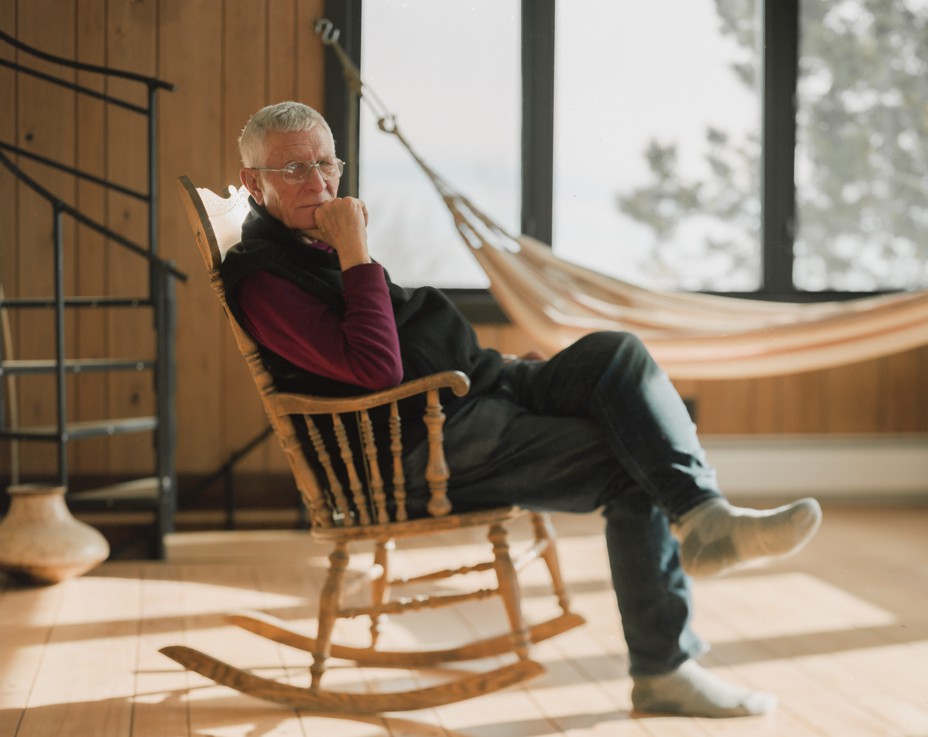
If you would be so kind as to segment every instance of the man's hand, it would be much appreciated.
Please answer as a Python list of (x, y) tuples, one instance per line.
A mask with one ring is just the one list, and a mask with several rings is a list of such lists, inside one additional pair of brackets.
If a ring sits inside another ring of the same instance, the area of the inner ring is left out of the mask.
[(532, 349), (522, 355), (508, 354), (503, 354), (504, 362), (509, 363), (516, 360), (533, 361), (547, 361), (549, 357), (537, 349)]
[(368, 221), (368, 213), (363, 201), (350, 197), (344, 197), (327, 202), (319, 206), (315, 212), (316, 228), (309, 230), (309, 235), (327, 243), (337, 252), (342, 271), (359, 264), (371, 262), (367, 246), (366, 226)]

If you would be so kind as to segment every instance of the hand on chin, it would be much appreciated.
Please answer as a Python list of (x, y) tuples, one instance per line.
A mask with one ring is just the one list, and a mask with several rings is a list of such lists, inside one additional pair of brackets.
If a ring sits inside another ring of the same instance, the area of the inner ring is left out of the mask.
[(312, 228), (300, 228), (295, 231), (305, 238), (317, 241), (323, 241), (322, 235), (320, 230), (314, 227)]
[(299, 234), (317, 239), (320, 239), (319, 231), (313, 211), (307, 212), (305, 210), (292, 219), (291, 229)]

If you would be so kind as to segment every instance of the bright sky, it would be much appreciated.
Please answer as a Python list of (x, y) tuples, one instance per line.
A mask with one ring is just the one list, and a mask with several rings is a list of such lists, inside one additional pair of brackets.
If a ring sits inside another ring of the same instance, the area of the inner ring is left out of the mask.
[[(624, 278), (641, 280), (641, 266), (650, 258), (650, 233), (620, 216), (615, 198), (647, 175), (642, 154), (649, 138), (677, 142), (691, 173), (700, 156), (705, 126), (709, 122), (733, 131), (758, 125), (757, 99), (740, 87), (726, 67), (734, 47), (719, 36), (713, 0), (573, 0), (557, 4), (555, 247), (560, 254)], [(366, 0), (364, 10), (363, 77), (394, 114), (408, 141), (449, 181), (508, 228), (518, 231), (521, 93), (519, 51), (519, 0)], [(429, 185), (395, 141), (379, 132), (367, 114), (361, 120), (362, 171), (361, 192), (371, 211), (372, 248), (399, 283), (431, 283), (446, 286), (483, 286), (486, 280), (450, 227), (450, 219)]]
[[(728, 68), (738, 48), (721, 36), (713, 0), (650, 0), (646, 3), (573, 0), (559, 3), (556, 30), (556, 120), (554, 244), (557, 254), (614, 275), (640, 282), (648, 281), (640, 270), (652, 259), (650, 232), (621, 214), (615, 202), (619, 193), (628, 192), (647, 179), (648, 172), (643, 153), (649, 140), (677, 144), (685, 177), (699, 174), (706, 125), (742, 133), (759, 125), (758, 97), (743, 88)], [(702, 242), (701, 234), (681, 231), (681, 237), (689, 242)]]

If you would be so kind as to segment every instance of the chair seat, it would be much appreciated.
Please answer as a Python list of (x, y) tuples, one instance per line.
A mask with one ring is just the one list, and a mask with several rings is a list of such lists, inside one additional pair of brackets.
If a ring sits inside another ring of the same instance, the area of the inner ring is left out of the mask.
[(453, 530), (484, 526), (511, 521), (527, 514), (526, 510), (513, 506), (502, 507), (448, 515), (441, 517), (429, 517), (375, 525), (328, 527), (312, 528), (310, 534), (316, 541), (325, 542), (394, 539), (447, 532)]

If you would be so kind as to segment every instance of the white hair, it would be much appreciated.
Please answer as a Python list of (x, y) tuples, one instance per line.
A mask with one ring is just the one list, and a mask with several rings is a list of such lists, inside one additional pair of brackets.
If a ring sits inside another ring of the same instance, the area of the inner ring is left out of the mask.
[(291, 101), (286, 101), (264, 107), (253, 114), (245, 126), (238, 140), (242, 162), (246, 167), (261, 165), (264, 152), (264, 139), (269, 132), (285, 132), (308, 131), (320, 123), (331, 136), (331, 129), (321, 114), (313, 108), (302, 103)]

